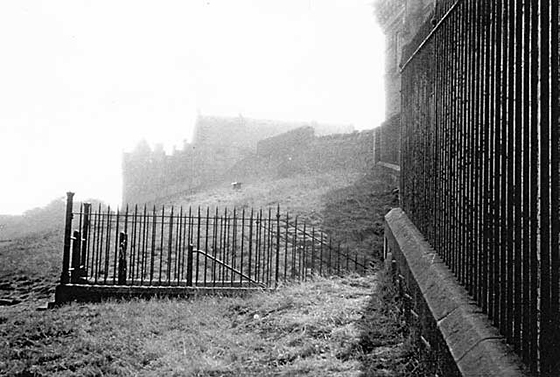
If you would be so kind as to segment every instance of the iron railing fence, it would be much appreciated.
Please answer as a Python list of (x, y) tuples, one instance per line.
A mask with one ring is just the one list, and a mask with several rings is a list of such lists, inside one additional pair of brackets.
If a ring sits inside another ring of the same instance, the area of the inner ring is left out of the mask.
[(553, 375), (560, 370), (559, 249), (560, 216), (559, 209), (560, 193), (558, 103), (558, 23), (559, 2), (547, 0), (437, 1), (433, 25), (426, 37), (408, 49), (411, 53), (402, 70), (402, 156), (401, 195), (403, 208), (483, 310), (535, 373), (545, 376)]
[(254, 287), (275, 287), (280, 281), (293, 280), (304, 280), (316, 274), (323, 275), (340, 274), (352, 271), (364, 274), (368, 263), (365, 257), (341, 248), (340, 243), (333, 244), (332, 240), (323, 233), (298, 222), (298, 218), (287, 214), (281, 215), (279, 207), (274, 210), (245, 210), (176, 208), (136, 206), (114, 211), (110, 207), (102, 208), (100, 204), (96, 209), (87, 203), (80, 204), (78, 212), (73, 210), (73, 193), (68, 193), (66, 231), (61, 283), (104, 285), (145, 286), (171, 286)]

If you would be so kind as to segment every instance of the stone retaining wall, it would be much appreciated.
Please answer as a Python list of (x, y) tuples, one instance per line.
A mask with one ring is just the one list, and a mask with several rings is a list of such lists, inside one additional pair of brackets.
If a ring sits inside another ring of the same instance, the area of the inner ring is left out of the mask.
[(438, 374), (444, 376), (501, 376), (506, 377), (526, 376), (522, 362), (508, 345), (495, 327), (491, 325), (487, 318), (468, 296), (466, 290), (458, 284), (455, 277), (400, 208), (395, 208), (386, 215), (385, 244), (385, 255), (394, 262), (385, 262), (394, 266), (395, 281), (401, 286), (404, 298), (407, 302), (407, 317), (419, 331), (421, 342), (425, 344), (437, 365)]

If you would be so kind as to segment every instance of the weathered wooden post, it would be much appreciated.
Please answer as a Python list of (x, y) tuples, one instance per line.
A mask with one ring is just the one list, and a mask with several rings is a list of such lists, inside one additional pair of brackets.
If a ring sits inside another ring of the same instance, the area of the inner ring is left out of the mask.
[(193, 256), (194, 250), (194, 246), (191, 244), (188, 245), (187, 262), (187, 267), (186, 280), (187, 278), (186, 285), (189, 287), (193, 286), (193, 260), (194, 260)]
[(119, 237), (119, 244), (118, 267), (118, 285), (126, 285), (127, 267), (127, 260), (126, 256), (127, 244), (127, 234), (123, 232), (120, 232)]
[(72, 244), (72, 253), (71, 262), (70, 275), (70, 279), (71, 283), (75, 284), (79, 282), (80, 278), (80, 261), (81, 235), (79, 231), (75, 230), (71, 238)]
[(73, 209), (73, 199), (74, 193), (70, 192), (67, 192), (66, 210), (65, 221), (64, 245), (63, 250), (63, 258), (60, 284), (67, 284), (69, 281), (69, 268), (70, 260), (71, 238), (72, 219), (73, 217), (72, 213)]

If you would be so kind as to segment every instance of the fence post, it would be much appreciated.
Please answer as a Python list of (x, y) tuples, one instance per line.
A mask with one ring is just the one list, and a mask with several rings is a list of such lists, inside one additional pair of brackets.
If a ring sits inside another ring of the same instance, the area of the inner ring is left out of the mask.
[(341, 258), (340, 260), (341, 252), (341, 244), (339, 241), (337, 251), (337, 275), (340, 276), (340, 268)]
[(321, 239), (320, 240), (320, 252), (319, 271), (319, 275), (323, 276), (323, 234), (321, 231), (320, 235)]
[(280, 207), (278, 204), (276, 217), (277, 227), (277, 232), (276, 239), (277, 237), (276, 252), (276, 262), (275, 281), (275, 287), (278, 287), (279, 273), (280, 249)]
[(332, 274), (333, 270), (332, 265), (332, 239), (329, 239), (328, 254), (328, 265), (327, 272), (329, 275)]
[(60, 280), (61, 284), (67, 284), (69, 281), (69, 267), (70, 259), (71, 237), (73, 203), (73, 199), (74, 193), (70, 192), (67, 192), (66, 210), (65, 219), (64, 248), (63, 246), (63, 258), (61, 276)]
[(307, 233), (306, 227), (306, 223), (304, 223), (303, 230), (303, 241), (301, 258), (302, 264), (301, 262), (302, 274), (302, 281), (306, 281), (307, 279), (307, 271), (306, 246), (306, 237)]
[(126, 285), (127, 267), (126, 253), (127, 245), (127, 234), (123, 232), (120, 232), (119, 237), (119, 245), (118, 278), (118, 285)]
[(315, 229), (316, 228), (312, 227), (312, 233), (311, 240), (312, 244), (311, 257), (311, 275), (314, 275), (314, 268), (315, 250)]
[(189, 287), (193, 286), (193, 260), (194, 246), (191, 244), (188, 245), (187, 262), (186, 285)]
[(87, 260), (86, 258), (87, 246), (87, 241), (89, 237), (90, 220), (91, 208), (91, 203), (84, 203), (84, 219), (81, 236), (82, 236), (81, 254), (80, 267), (80, 277), (84, 277), (87, 276), (86, 264)]
[(71, 283), (79, 283), (80, 258), (80, 254), (81, 240), (80, 232), (76, 230), (71, 238), (72, 242), (72, 253), (71, 262), (70, 275), (70, 279)]
[(346, 271), (348, 274), (349, 270), (349, 264), (350, 254), (349, 247), (347, 247), (346, 252), (347, 250), (346, 255)]

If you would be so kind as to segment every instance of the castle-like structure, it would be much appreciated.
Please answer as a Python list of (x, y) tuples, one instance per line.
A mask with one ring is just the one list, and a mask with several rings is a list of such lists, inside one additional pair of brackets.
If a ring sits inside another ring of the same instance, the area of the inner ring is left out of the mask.
[(397, 166), (400, 164), (400, 126), (401, 104), (401, 68), (412, 52), (407, 50), (407, 46), (414, 45), (412, 41), (425, 36), (421, 29), (432, 15), (436, 0), (377, 0), (374, 4), (375, 14), (386, 38), (385, 66), (386, 119), (374, 134), (375, 161)]
[(170, 155), (166, 154), (162, 145), (157, 145), (152, 150), (146, 141), (140, 142), (132, 152), (124, 153), (122, 162), (123, 180), (123, 203), (149, 203), (173, 195), (198, 189), (216, 180), (243, 159), (256, 154), (259, 141), (302, 127), (310, 127), (319, 136), (337, 133), (348, 133), (354, 130), (352, 125), (319, 124), (315, 122), (292, 122), (252, 119), (241, 116), (233, 117), (198, 116), (195, 126), (192, 142), (184, 142), (182, 149), (176, 150)]

